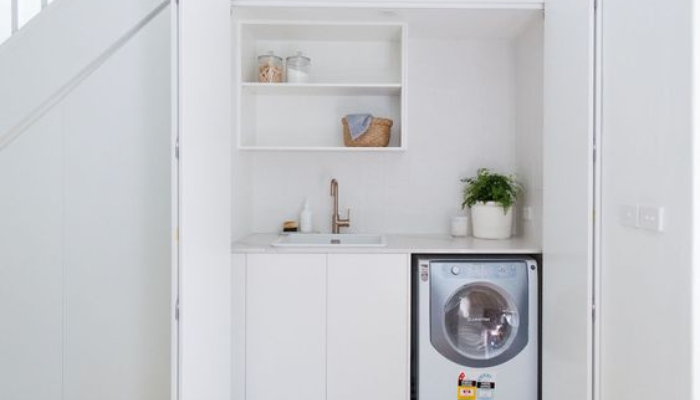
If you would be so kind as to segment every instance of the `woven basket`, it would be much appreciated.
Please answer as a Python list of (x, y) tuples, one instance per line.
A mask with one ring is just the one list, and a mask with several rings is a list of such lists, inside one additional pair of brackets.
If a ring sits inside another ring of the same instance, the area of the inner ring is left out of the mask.
[(393, 122), (391, 119), (374, 117), (367, 131), (355, 140), (353, 140), (349, 130), (347, 119), (343, 116), (342, 120), (344, 143), (346, 147), (387, 147), (390, 140), (391, 129)]

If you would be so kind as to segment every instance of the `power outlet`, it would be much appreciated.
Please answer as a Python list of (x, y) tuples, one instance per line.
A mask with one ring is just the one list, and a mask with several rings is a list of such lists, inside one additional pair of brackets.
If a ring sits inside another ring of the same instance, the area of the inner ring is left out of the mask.
[(646, 206), (640, 206), (638, 216), (638, 226), (642, 229), (657, 232), (663, 232), (664, 207)]
[(619, 219), (621, 224), (626, 227), (635, 228), (639, 227), (639, 206), (635, 205), (621, 205), (619, 208)]
[(533, 215), (533, 211), (532, 207), (528, 206), (524, 206), (522, 209), (522, 219), (526, 221), (532, 221), (534, 217)]

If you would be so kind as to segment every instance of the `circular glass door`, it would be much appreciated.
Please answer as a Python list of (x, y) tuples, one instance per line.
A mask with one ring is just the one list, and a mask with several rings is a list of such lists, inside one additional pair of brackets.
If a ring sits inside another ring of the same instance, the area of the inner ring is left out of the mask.
[(444, 306), (444, 324), (446, 336), (450, 345), (458, 352), (471, 359), (488, 360), (500, 355), (509, 348), (517, 334), (519, 326), (519, 315), (514, 301), (511, 296), (498, 286), (484, 282), (479, 282), (463, 286), (452, 295)]

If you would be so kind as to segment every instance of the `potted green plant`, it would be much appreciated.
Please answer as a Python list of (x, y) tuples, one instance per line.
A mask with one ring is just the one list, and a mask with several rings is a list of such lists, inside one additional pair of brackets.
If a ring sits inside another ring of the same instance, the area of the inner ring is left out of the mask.
[(474, 237), (485, 239), (505, 239), (511, 237), (513, 216), (512, 208), (522, 190), (514, 175), (502, 175), (485, 168), (480, 168), (475, 177), (465, 178), (461, 180), (464, 184), (462, 208), (470, 207), (471, 211), (473, 233)]

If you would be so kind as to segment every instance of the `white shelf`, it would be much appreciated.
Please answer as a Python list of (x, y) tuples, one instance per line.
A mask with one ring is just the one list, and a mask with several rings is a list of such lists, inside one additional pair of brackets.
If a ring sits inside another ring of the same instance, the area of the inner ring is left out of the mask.
[(336, 95), (376, 95), (399, 96), (402, 88), (402, 84), (365, 84), (343, 83), (269, 83), (245, 82), (241, 84), (243, 90), (248, 93), (266, 95), (305, 95), (318, 94), (327, 95), (331, 94)]

